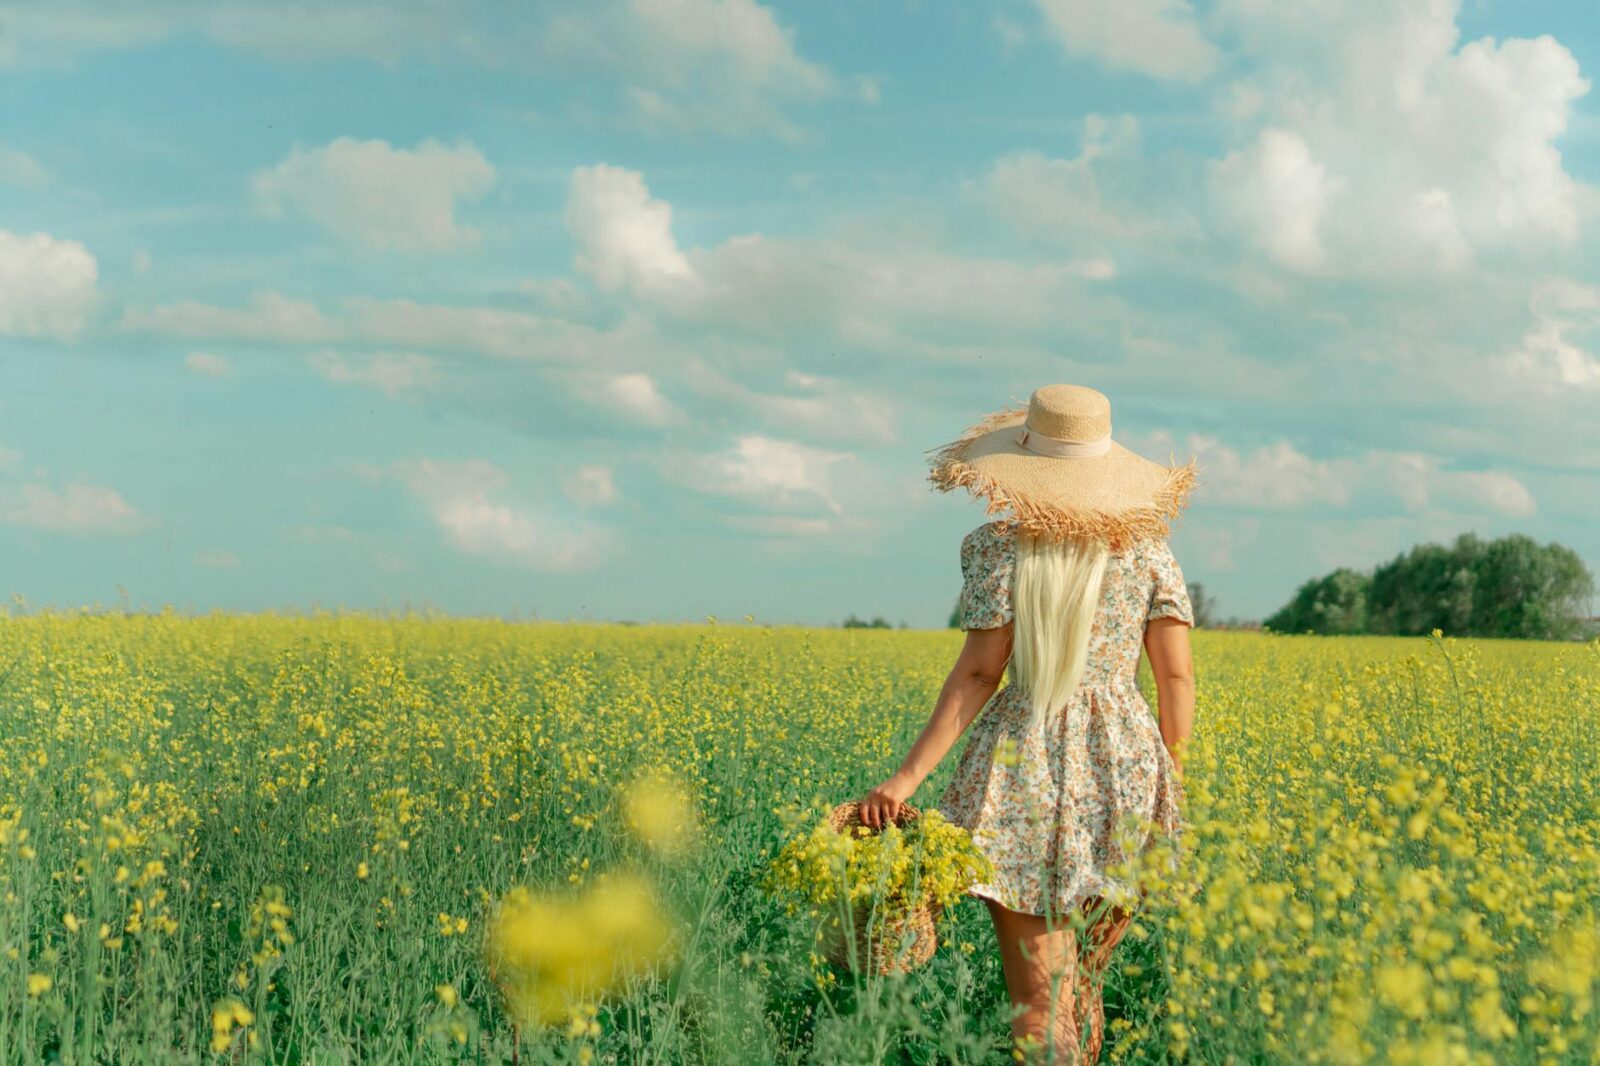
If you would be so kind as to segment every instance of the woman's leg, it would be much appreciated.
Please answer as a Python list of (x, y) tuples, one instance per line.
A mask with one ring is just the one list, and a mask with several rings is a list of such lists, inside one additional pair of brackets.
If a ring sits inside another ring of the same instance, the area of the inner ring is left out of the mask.
[(1055, 1048), (1054, 1063), (1069, 1064), (1078, 1062), (1078, 1028), (1076, 1020), (1075, 977), (1077, 954), (1075, 933), (1063, 920), (1049, 927), (1044, 916), (1015, 911), (985, 897), (996, 931), (1009, 998), (1013, 1006), (1025, 1009), (1012, 1020), (1013, 1038), (1019, 1050), (1036, 1049), (1041, 1052), (1053, 1042)]
[(1102, 989), (1104, 973), (1114, 949), (1120, 941), (1133, 917), (1133, 911), (1107, 904), (1102, 897), (1091, 897), (1083, 903), (1082, 910), (1088, 924), (1082, 936), (1083, 951), (1078, 960), (1076, 976), (1076, 1014), (1078, 1026), (1088, 1030), (1084, 1062), (1089, 1064), (1097, 1063), (1104, 1037), (1104, 1015)]

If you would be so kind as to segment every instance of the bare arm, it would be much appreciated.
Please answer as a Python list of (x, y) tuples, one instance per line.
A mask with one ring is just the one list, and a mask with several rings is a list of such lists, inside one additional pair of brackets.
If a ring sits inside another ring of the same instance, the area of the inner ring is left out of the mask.
[(929, 720), (903, 760), (899, 769), (880, 785), (868, 792), (861, 802), (861, 822), (876, 828), (897, 818), (901, 806), (946, 755), (998, 688), (1011, 653), (1013, 626), (1009, 623), (998, 628), (968, 630), (963, 648), (944, 683)]
[(1177, 617), (1151, 618), (1147, 624), (1144, 641), (1157, 690), (1159, 730), (1182, 779), (1182, 757), (1193, 728), (1195, 700), (1195, 683), (1189, 637), (1189, 626)]

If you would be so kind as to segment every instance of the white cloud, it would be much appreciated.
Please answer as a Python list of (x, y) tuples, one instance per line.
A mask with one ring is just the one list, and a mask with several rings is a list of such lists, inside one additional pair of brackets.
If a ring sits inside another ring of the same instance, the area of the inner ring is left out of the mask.
[(432, 380), (434, 372), (434, 362), (427, 357), (413, 353), (378, 352), (367, 355), (363, 361), (347, 357), (330, 349), (310, 354), (308, 359), (314, 370), (329, 381), (363, 386), (376, 389), (391, 397), (416, 389)]
[(1536, 504), (1529, 490), (1509, 474), (1497, 471), (1464, 471), (1445, 474), (1445, 491), (1471, 506), (1475, 505), (1496, 513), (1520, 517), (1530, 517), (1536, 512)]
[(1328, 174), (1325, 167), (1313, 157), (1304, 140), (1291, 131), (1270, 127), (1262, 130), (1253, 143), (1214, 164), (1209, 176), (1214, 194), (1250, 238), (1278, 263), (1299, 270), (1314, 270), (1324, 262), (1325, 254), (1320, 232), (1329, 199), (1342, 187), (1342, 178)]
[(193, 32), (241, 50), (278, 59), (309, 60), (356, 56), (391, 64), (409, 54), (438, 54), (451, 49), (471, 54), (476, 48), (473, 36), (462, 28), (470, 6), (463, 0), (408, 0), (403, 4), (358, 0), (334, 0), (313, 4), (298, 0), (130, 0), (108, 3), (103, 0), (28, 0), (0, 4), (0, 21), (7, 29), (0, 41), (0, 66), (38, 67), (70, 64), (83, 55), (151, 46), (177, 34)]
[(97, 300), (97, 261), (80, 242), (56, 238), (41, 231), (25, 236), (0, 229), (0, 334), (68, 340), (75, 339), (83, 330)]
[(503, 498), (511, 483), (507, 473), (486, 460), (447, 462), (425, 459), (396, 465), (396, 472), (457, 550), (538, 571), (561, 572), (582, 571), (596, 566), (608, 548), (609, 538), (603, 530), (567, 522), (544, 510)]
[[(1197, 504), (1265, 510), (1294, 511), (1320, 506), (1343, 509), (1360, 502), (1396, 501), (1409, 513), (1430, 508), (1529, 517), (1537, 509), (1532, 495), (1514, 476), (1503, 471), (1458, 471), (1445, 469), (1441, 458), (1414, 452), (1370, 449), (1357, 456), (1322, 460), (1309, 457), (1284, 440), (1243, 453), (1206, 434), (1188, 434), (1183, 450), (1198, 458), (1200, 484), (1193, 495)], [(1171, 434), (1159, 432), (1141, 439), (1133, 450), (1154, 457), (1180, 452)]]
[(709, 406), (744, 423), (831, 440), (885, 443), (895, 440), (895, 411), (885, 398), (868, 394), (854, 386), (836, 379), (790, 369), (785, 372), (782, 392), (762, 391), (740, 383), (699, 359), (691, 359), (681, 369), (682, 381)]
[(1027, 30), (1015, 21), (1003, 15), (995, 15), (991, 20), (991, 27), (1004, 48), (1008, 51), (1014, 51), (1027, 44), (1030, 38)]
[(700, 491), (739, 497), (759, 504), (784, 508), (820, 503), (833, 513), (842, 514), (844, 510), (838, 499), (834, 468), (855, 458), (849, 453), (826, 450), (756, 434), (742, 435), (730, 449), (712, 455), (667, 460), (664, 473)]
[(1015, 151), (996, 160), (981, 179), (964, 183), (964, 189), (1028, 238), (1075, 239), (1098, 245), (1104, 242), (1172, 236), (1193, 228), (1193, 223), (1175, 215), (1173, 203), (1146, 188), (1153, 174), (1151, 163), (1140, 154), (1141, 131), (1137, 117), (1131, 114), (1107, 115), (1092, 113), (1084, 117), (1079, 154), (1070, 158), (1054, 158), (1034, 150)]
[(64, 532), (100, 532), (123, 533), (136, 532), (148, 524), (147, 519), (115, 489), (72, 480), (59, 491), (42, 484), (23, 484), (0, 494), (0, 522), (14, 526)]
[[(805, 140), (805, 134), (783, 114), (786, 105), (819, 101), (840, 92), (839, 80), (825, 68), (797, 54), (793, 31), (781, 25), (771, 9), (751, 0), (591, 0), (555, 14), (535, 31), (530, 43), (545, 64), (591, 71), (599, 69), (622, 79), (629, 121), (643, 132), (710, 132), (726, 136), (771, 135), (792, 141)], [(871, 90), (858, 82), (862, 95), (871, 102)]]
[(1156, 78), (1189, 81), (1201, 81), (1217, 67), (1218, 51), (1201, 33), (1189, 0), (1034, 0), (1069, 55), (1094, 55), (1110, 66), (1139, 72)]
[(335, 336), (336, 331), (313, 302), (288, 298), (272, 290), (254, 294), (248, 309), (230, 309), (188, 300), (147, 309), (129, 308), (124, 312), (122, 327), (128, 330), (189, 338), (207, 338), (294, 343), (325, 341)]
[(201, 351), (196, 351), (188, 354), (185, 359), (185, 367), (193, 372), (204, 376), (219, 377), (226, 375), (230, 370), (230, 364), (226, 358), (215, 354)]
[(658, 345), (656, 326), (646, 317), (627, 313), (617, 325), (603, 330), (553, 317), (493, 307), (426, 304), (407, 299), (344, 298), (340, 312), (329, 317), (312, 301), (294, 299), (269, 291), (255, 294), (246, 308), (227, 308), (191, 300), (124, 311), (122, 329), (176, 337), (243, 340), (291, 345), (335, 342), (488, 356), (501, 359), (568, 363), (593, 370), (637, 361), (636, 353)]
[(575, 387), (581, 395), (595, 405), (609, 410), (614, 408), (651, 426), (664, 426), (676, 420), (682, 415), (660, 392), (651, 376), (642, 372), (629, 373), (604, 375), (594, 378), (581, 379)]
[(1230, 27), (1251, 67), (1218, 101), (1219, 111), (1240, 125), (1240, 144), (1213, 174), (1212, 190), (1224, 222), (1255, 240), (1277, 261), (1294, 269), (1391, 275), (1460, 271), (1490, 252), (1528, 253), (1571, 245), (1578, 239), (1580, 186), (1566, 172), (1555, 142), (1567, 126), (1574, 102), (1591, 87), (1570, 51), (1553, 37), (1480, 39), (1458, 47), (1457, 0), (1399, 0), (1387, 4), (1271, 3), (1266, 0), (1224, 0), (1217, 9), (1218, 25)]
[(836, 523), (828, 519), (777, 515), (742, 515), (727, 515), (726, 520), (730, 526), (769, 536), (792, 538), (824, 536), (836, 531)]
[(49, 182), (50, 176), (48, 170), (36, 159), (27, 153), (0, 145), (0, 185), (9, 185), (27, 188), (41, 188)]
[(297, 145), (285, 160), (252, 176), (251, 190), (258, 208), (270, 215), (302, 214), (330, 232), (379, 248), (411, 252), (449, 251), (477, 243), (479, 232), (457, 224), (455, 213), (459, 201), (479, 198), (495, 183), (496, 169), (469, 143), (451, 146), (429, 139), (410, 149), (391, 147), (386, 141), (340, 137), (327, 145), (307, 150)]
[[(737, 137), (768, 135), (801, 142), (807, 136), (786, 114), (787, 108), (839, 96), (843, 87), (832, 71), (798, 54), (793, 30), (781, 24), (771, 8), (751, 0), (590, 0), (574, 5), (528, 4), (509, 19), (472, 0), (324, 0), (48, 0), (0, 1), (0, 66), (59, 66), (96, 52), (147, 47), (177, 35), (194, 34), (243, 51), (285, 61), (322, 61), (354, 55), (392, 68), (407, 58), (463, 61), (489, 70), (547, 74), (565, 69), (591, 79), (596, 72), (617, 82), (624, 121), (642, 132), (704, 132)], [(858, 99), (874, 103), (876, 82), (864, 75), (848, 81)], [(570, 108), (579, 118), (589, 110), (585, 104)]]
[(563, 480), (563, 492), (576, 504), (587, 507), (606, 504), (615, 501), (616, 491), (610, 468), (602, 464), (586, 464), (570, 472)]
[(606, 291), (625, 289), (648, 293), (667, 291), (696, 282), (693, 269), (671, 235), (671, 204), (652, 198), (639, 172), (601, 164), (573, 170), (563, 221), (579, 246), (574, 265)]
[[(849, 244), (830, 238), (771, 238), (757, 233), (734, 236), (712, 249), (694, 249), (684, 253), (693, 272), (669, 282), (645, 270), (646, 258), (618, 258), (616, 269), (656, 279), (650, 285), (635, 281), (634, 293), (674, 319), (786, 343), (796, 335), (839, 339), (842, 343), (907, 359), (924, 356), (933, 344), (999, 344), (1023, 334), (1059, 341), (1061, 327), (1079, 328), (1116, 310), (1112, 305), (1089, 300), (1090, 285), (1116, 268), (1105, 256), (1027, 265), (1000, 258), (968, 258), (892, 238)], [(939, 337), (925, 347), (913, 338)]]
[(240, 565), (240, 559), (234, 552), (218, 549), (213, 549), (196, 554), (195, 561), (197, 565), (206, 569), (237, 569)]
[(272, 58), (293, 61), (312, 61), (357, 56), (391, 65), (410, 55), (435, 56), (451, 51), (473, 51), (474, 36), (463, 28), (471, 4), (457, 0), (407, 0), (403, 3), (342, 0), (248, 2), (224, 0), (201, 6), (200, 27), (219, 43)]
[(1518, 346), (1500, 359), (1500, 367), (1514, 379), (1547, 392), (1561, 392), (1576, 388), (1600, 389), (1600, 358), (1582, 344), (1576, 333), (1594, 337), (1600, 324), (1600, 288), (1562, 277), (1542, 280), (1534, 289), (1529, 302), (1534, 322)]
[(631, 357), (630, 353), (652, 342), (654, 326), (636, 317), (626, 317), (616, 328), (603, 331), (553, 317), (489, 307), (424, 304), (409, 300), (355, 298), (344, 301), (349, 315), (346, 329), (350, 338), (374, 344), (391, 344), (431, 350), (479, 354), (505, 359), (581, 364), (593, 368)]
[(638, 425), (653, 428), (660, 428), (681, 423), (684, 413), (663, 395), (651, 374), (640, 371), (621, 373), (591, 373), (579, 371), (560, 375), (573, 394), (594, 408), (598, 416), (609, 426)]

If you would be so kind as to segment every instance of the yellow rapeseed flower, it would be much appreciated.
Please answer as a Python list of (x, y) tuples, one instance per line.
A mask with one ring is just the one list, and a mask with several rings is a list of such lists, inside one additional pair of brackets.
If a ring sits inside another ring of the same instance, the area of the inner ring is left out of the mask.
[(672, 957), (675, 943), (671, 926), (649, 883), (629, 874), (606, 875), (581, 896), (535, 895), (525, 889), (512, 890), (501, 902), (492, 920), (488, 941), (490, 967), (514, 1011), (526, 1024), (551, 1025), (570, 1019), (574, 1009), (619, 987), (628, 978), (642, 974)]
[(686, 788), (681, 781), (661, 772), (652, 772), (639, 777), (628, 788), (624, 797), (624, 811), (627, 825), (648, 847), (665, 856), (679, 856), (691, 850), (699, 841), (700, 831), (698, 814)]

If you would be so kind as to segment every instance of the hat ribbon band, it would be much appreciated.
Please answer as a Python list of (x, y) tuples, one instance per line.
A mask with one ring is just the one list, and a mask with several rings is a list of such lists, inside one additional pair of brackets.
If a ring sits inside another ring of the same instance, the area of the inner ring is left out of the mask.
[(1110, 451), (1112, 442), (1110, 434), (1088, 441), (1077, 441), (1049, 436), (1032, 429), (1025, 424), (1017, 438), (1017, 443), (1030, 451), (1047, 456), (1070, 458), (1085, 458), (1103, 455)]

